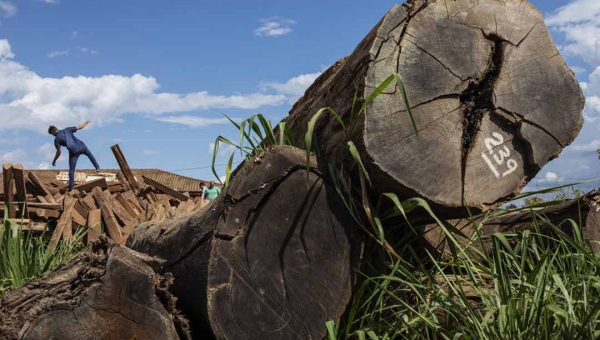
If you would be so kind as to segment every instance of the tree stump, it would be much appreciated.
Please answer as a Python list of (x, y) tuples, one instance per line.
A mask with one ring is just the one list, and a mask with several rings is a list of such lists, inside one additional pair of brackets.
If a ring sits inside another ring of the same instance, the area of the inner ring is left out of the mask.
[(148, 223), (139, 227), (128, 239), (128, 246), (144, 253), (165, 259), (164, 269), (176, 278), (171, 290), (179, 299), (178, 305), (191, 321), (193, 336), (200, 337), (211, 333), (220, 339), (322, 339), (326, 334), (325, 321), (340, 319), (350, 299), (360, 247), (355, 224), (332, 186), (326, 182), (312, 157), (307, 178), (304, 151), (290, 147), (274, 147), (245, 162), (235, 172), (228, 188), (213, 202), (197, 213), (161, 223)]
[[(490, 217), (485, 214), (468, 219), (449, 220), (447, 223), (461, 232), (465, 236), (454, 235), (459, 242), (466, 244), (471, 240), (476, 250), (489, 252), (492, 246), (489, 237), (490, 235), (511, 231), (535, 231), (537, 226), (541, 232), (546, 232), (550, 229), (548, 221), (569, 235), (573, 235), (573, 220), (582, 230), (582, 235), (585, 240), (591, 241), (592, 250), (600, 253), (600, 193), (593, 192), (578, 198), (533, 212), (529, 210), (509, 213), (495, 217)], [(420, 244), (432, 253), (440, 255), (451, 255), (444, 231), (436, 224), (428, 224), (417, 228), (421, 235)], [(475, 228), (479, 228), (479, 232), (483, 239), (478, 239)], [(471, 252), (471, 256), (477, 256), (476, 252)]]
[[(480, 0), (434, 1), (414, 0), (402, 6), (394, 6), (364, 39), (350, 56), (342, 59), (321, 75), (294, 106), (286, 119), (293, 138), (299, 146), (303, 145), (308, 120), (321, 108), (331, 106), (350, 125), (353, 98), (357, 93), (359, 101), (354, 110), (393, 72), (402, 75), (418, 131), (418, 137), (412, 126), (398, 86), (391, 86), (369, 104), (355, 123), (356, 128), (349, 135), (361, 152), (363, 160), (371, 176), (375, 193), (394, 192), (405, 198), (420, 196), (430, 201), (442, 213), (466, 216), (463, 204), (475, 211), (485, 210), (520, 191), (548, 161), (556, 157), (578, 134), (583, 122), (582, 113), (584, 98), (572, 71), (567, 67), (552, 41), (539, 11), (525, 0)], [(342, 163), (352, 161), (347, 152), (346, 135), (335, 119), (329, 116), (316, 123), (315, 134), (323, 155)]]
[(174, 299), (168, 290), (171, 279), (156, 274), (153, 267), (160, 267), (156, 260), (103, 240), (93, 244), (93, 251), (86, 253), (43, 278), (35, 280), (16, 290), (8, 293), (3, 299), (0, 305), (0, 340), (26, 339), (91, 339), (190, 339), (185, 320), (174, 308)]

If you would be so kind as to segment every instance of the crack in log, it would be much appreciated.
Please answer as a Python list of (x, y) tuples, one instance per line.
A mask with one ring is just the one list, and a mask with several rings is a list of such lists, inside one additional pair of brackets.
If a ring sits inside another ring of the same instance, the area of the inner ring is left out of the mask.
[[(469, 81), (471, 79), (464, 79), (459, 76), (455, 73), (440, 60), (432, 54), (420, 46), (414, 41), (406, 40), (411, 43), (421, 51), (429, 56), (442, 66), (445, 69), (455, 77), (462, 81), (463, 82)], [(417, 38), (407, 32), (406, 34), (416, 40)]]
[(479, 82), (472, 81), (460, 97), (464, 115), (462, 141), (462, 167), (461, 171), (462, 183), (462, 199), (464, 202), (465, 179), (468, 156), (474, 145), (484, 114), (494, 109), (494, 86), (502, 70), (504, 45), (506, 41), (494, 34), (487, 35), (481, 30), (484, 37), (493, 43), (490, 53), (490, 60), (484, 76)]
[(530, 120), (526, 119), (524, 115), (516, 112), (509, 111), (502, 107), (496, 107), (495, 109), (499, 110), (513, 116), (517, 122), (522, 123), (526, 123), (544, 132), (545, 133), (554, 140), (555, 140), (558, 145), (562, 148), (565, 148), (566, 146), (562, 144), (558, 138), (556, 137), (549, 131), (542, 126)]

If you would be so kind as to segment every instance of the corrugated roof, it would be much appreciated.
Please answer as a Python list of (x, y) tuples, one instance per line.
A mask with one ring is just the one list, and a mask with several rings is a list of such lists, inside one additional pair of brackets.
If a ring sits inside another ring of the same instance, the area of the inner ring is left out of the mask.
[[(139, 182), (143, 182), (142, 175), (152, 179), (173, 189), (182, 192), (200, 192), (200, 183), (209, 181), (207, 181), (180, 175), (157, 169), (132, 169), (133, 174)], [(68, 170), (62, 169), (52, 169), (48, 170), (24, 170), (26, 179), (29, 172), (33, 172), (45, 183), (49, 183), (57, 179), (57, 175)], [(90, 176), (98, 176), (98, 173), (91, 169), (78, 169), (76, 172), (76, 179), (78, 173)], [(121, 172), (120, 169), (102, 169), (100, 173), (105, 173), (116, 174)], [(0, 194), (3, 193), (4, 186), (2, 180), (0, 180)]]

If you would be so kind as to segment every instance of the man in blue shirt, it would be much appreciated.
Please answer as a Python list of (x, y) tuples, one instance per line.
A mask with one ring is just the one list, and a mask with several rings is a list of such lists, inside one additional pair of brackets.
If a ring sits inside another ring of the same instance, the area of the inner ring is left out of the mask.
[(94, 157), (85, 144), (73, 135), (75, 132), (82, 129), (91, 122), (87, 121), (75, 127), (70, 127), (60, 130), (54, 126), (50, 126), (47, 132), (55, 137), (54, 143), (57, 151), (54, 159), (51, 165), (56, 166), (56, 162), (61, 154), (61, 145), (67, 148), (69, 152), (69, 190), (72, 190), (74, 186), (74, 179), (76, 164), (80, 155), (86, 155), (90, 160), (98, 173), (100, 168)]

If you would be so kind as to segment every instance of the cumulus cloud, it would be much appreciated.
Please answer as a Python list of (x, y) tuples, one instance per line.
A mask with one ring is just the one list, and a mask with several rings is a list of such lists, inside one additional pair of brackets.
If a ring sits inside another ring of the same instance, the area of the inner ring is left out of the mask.
[(212, 125), (223, 124), (227, 124), (231, 122), (225, 118), (205, 118), (196, 116), (185, 115), (181, 116), (175, 116), (156, 118), (157, 121), (165, 122), (175, 124), (179, 124), (184, 125), (195, 128), (199, 128), (206, 127)]
[(17, 7), (12, 3), (8, 1), (0, 1), (0, 11), (5, 18), (9, 18), (15, 16), (17, 13)]
[(269, 36), (267, 37), (283, 36), (293, 31), (290, 26), (296, 23), (295, 21), (278, 17), (273, 17), (259, 20), (261, 26), (255, 30), (255, 36)]
[(294, 102), (303, 95), (306, 90), (322, 72), (318, 72), (316, 73), (304, 74), (294, 77), (283, 83), (279, 82), (262, 82), (259, 87), (264, 90), (274, 90), (275, 92), (284, 94), (288, 96), (290, 101)]
[(600, 149), (600, 140), (594, 140), (590, 142), (583, 144), (575, 144), (569, 147), (575, 151), (581, 151), (585, 152), (594, 151)]
[(578, 56), (590, 64), (597, 64), (600, 60), (600, 1), (596, 0), (574, 0), (568, 4), (559, 8), (553, 13), (546, 18), (546, 24), (552, 29), (564, 35), (565, 43), (560, 49), (568, 55)]
[(43, 157), (48, 160), (53, 160), (54, 157), (56, 152), (56, 149), (54, 145), (50, 143), (45, 143), (38, 149), (38, 153)]
[(70, 51), (67, 50), (63, 51), (53, 51), (48, 53), (47, 56), (48, 58), (52, 58), (64, 56), (68, 56), (69, 52)]
[(45, 2), (43, 3), (52, 4), (58, 4), (58, 0), (34, 0), (36, 1)]
[(9, 151), (0, 151), (0, 163), (22, 163), (27, 159), (27, 155), (24, 151), (20, 149), (15, 149), (17, 150)]
[(587, 120), (592, 122), (600, 118), (600, 65), (589, 76), (589, 82), (581, 82), (581, 87), (586, 98), (586, 103), (585, 108), (584, 115)]
[[(19, 128), (43, 132), (49, 124), (63, 126), (86, 120), (92, 117), (97, 125), (113, 122), (121, 121), (123, 115), (131, 113), (154, 115), (212, 109), (255, 109), (265, 106), (278, 106), (286, 103), (288, 98), (283, 94), (265, 94), (260, 92), (237, 95), (212, 95), (205, 91), (184, 94), (163, 92), (159, 92), (160, 85), (155, 78), (136, 74), (131, 76), (115, 75), (106, 75), (98, 77), (88, 77), (84, 76), (56, 78), (46, 78), (41, 76), (14, 60), (14, 55), (7, 40), (0, 40), (0, 99), (0, 130)], [(190, 125), (199, 126), (219, 122), (185, 116), (181, 117), (166, 117), (166, 121), (175, 123), (187, 121)]]
[(98, 54), (98, 51), (96, 50), (91, 49), (84, 47), (77, 48), (80, 52), (94, 55)]

